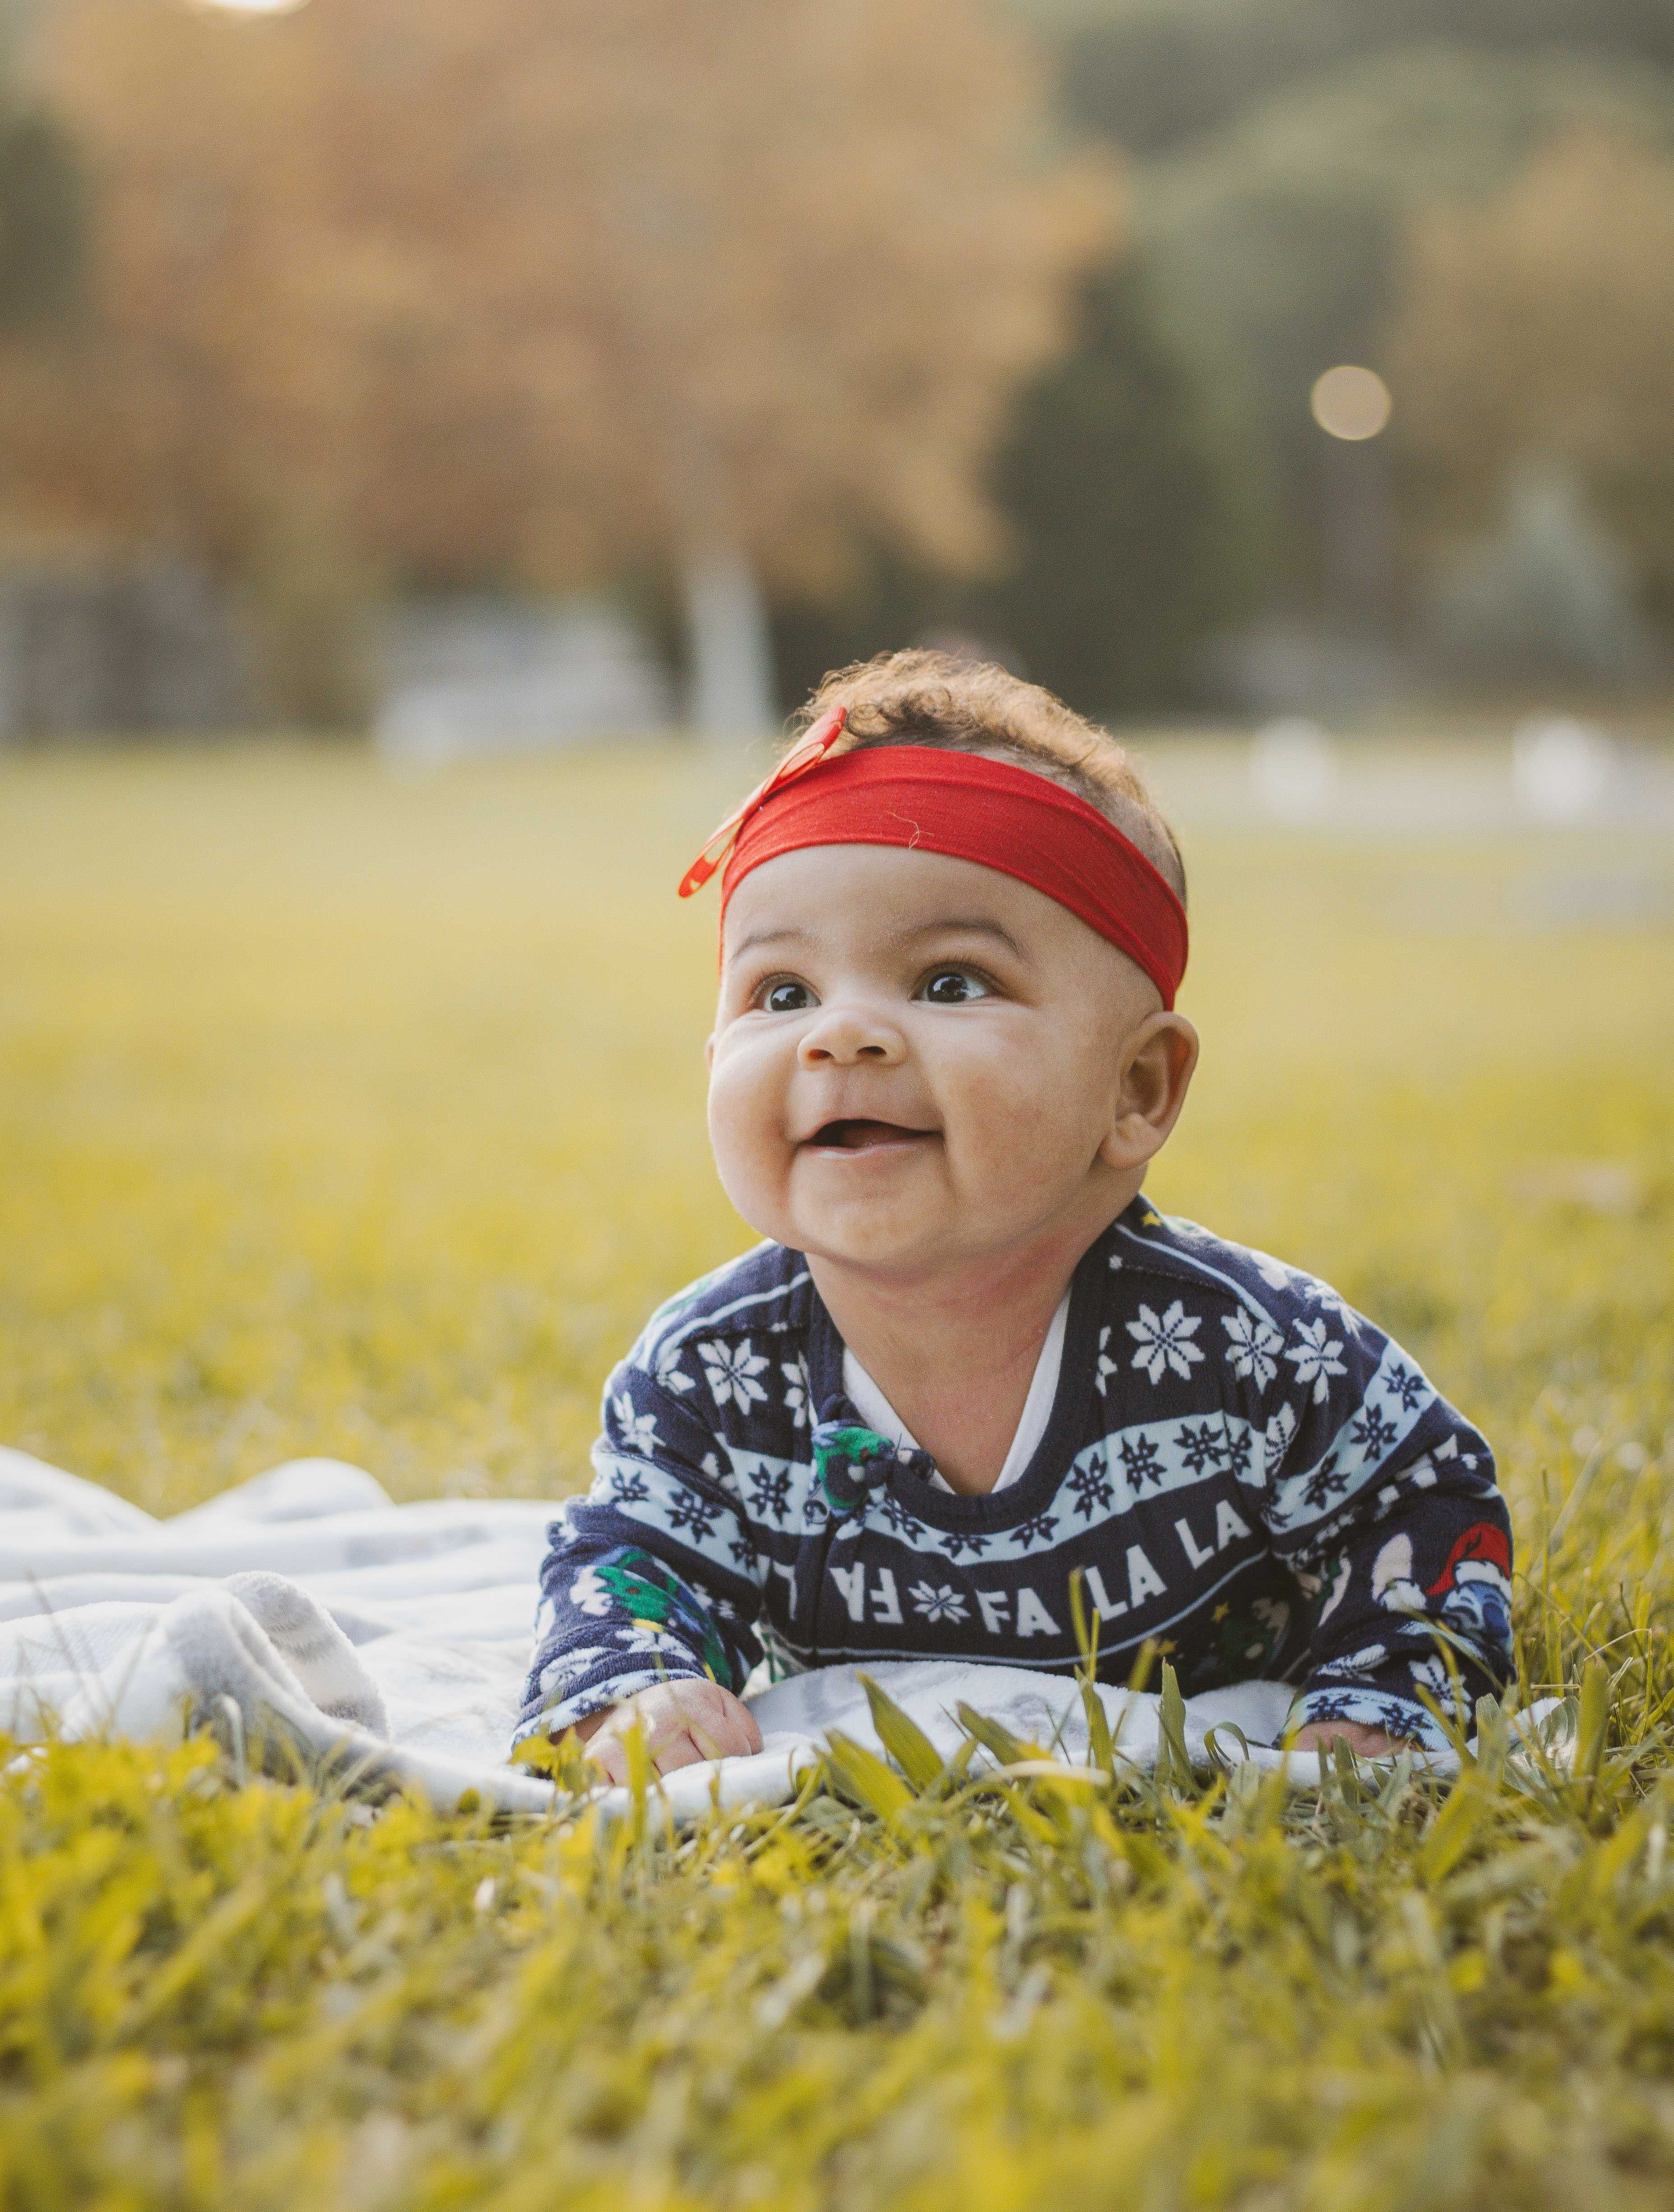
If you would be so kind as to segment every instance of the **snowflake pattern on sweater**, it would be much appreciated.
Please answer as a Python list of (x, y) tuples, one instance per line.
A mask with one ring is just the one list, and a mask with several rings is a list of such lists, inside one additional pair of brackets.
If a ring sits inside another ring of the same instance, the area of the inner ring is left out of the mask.
[(664, 1680), (711, 1679), (736, 1692), (764, 1656), (778, 1674), (825, 1664), (930, 1657), (1074, 1670), (1073, 1578), (1099, 1620), (1099, 1674), (1123, 1681), (1147, 1638), (1168, 1653), (1187, 1694), (1254, 1675), (1299, 1682), (1294, 1720), (1355, 1720), (1439, 1746), (1443, 1737), (1425, 1702), (1457, 1718), (1510, 1674), (1510, 1528), (1488, 1448), (1399, 1347), (1320, 1281), (1140, 1200), (1098, 1239), (1076, 1268), (1056, 1398), (1032, 1463), (1005, 1492), (969, 1498), (931, 1487), (928, 1455), (897, 1448), (863, 1426), (842, 1388), (843, 1344), (799, 1254), (767, 1243), (690, 1287), (660, 1310), (607, 1385), (591, 1492), (561, 1509), (543, 1569), (536, 1654), (516, 1735), (552, 1733)]

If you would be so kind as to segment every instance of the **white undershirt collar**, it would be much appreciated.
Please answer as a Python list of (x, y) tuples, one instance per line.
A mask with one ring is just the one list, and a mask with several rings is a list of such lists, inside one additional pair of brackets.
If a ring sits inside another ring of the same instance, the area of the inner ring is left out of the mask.
[[(1004, 1490), (1020, 1480), (1033, 1459), (1046, 1431), (1057, 1393), (1070, 1301), (1068, 1291), (1054, 1314), (1040, 1352), (1019, 1423), (1003, 1465), (989, 1494)], [(845, 1346), (843, 1361), (843, 1390), (867, 1427), (902, 1449), (922, 1449), (854, 1353)], [(929, 1486), (948, 1494), (955, 1494), (939, 1473), (931, 1473)]]

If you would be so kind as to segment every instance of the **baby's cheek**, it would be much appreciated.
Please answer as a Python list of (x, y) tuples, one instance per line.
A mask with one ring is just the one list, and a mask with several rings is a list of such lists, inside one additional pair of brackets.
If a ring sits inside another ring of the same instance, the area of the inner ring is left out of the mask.
[(784, 1176), (782, 1113), (761, 1072), (734, 1060), (719, 1060), (712, 1073), (709, 1097), (709, 1127), (712, 1150), (722, 1185), (735, 1206), (756, 1226), (756, 1212), (770, 1202)]
[(1096, 1117), (1090, 1115), (1075, 1069), (1056, 1064), (1049, 1054), (1018, 1052), (1003, 1068), (986, 1070), (983, 1082), (971, 1085), (962, 1106), (970, 1156), (1019, 1194), (1023, 1187), (1050, 1184), (1079, 1173), (1097, 1146)]
[(1046, 1041), (1035, 1033), (1024, 1032), (989, 1042), (985, 1051), (953, 1073), (959, 1111), (977, 1130), (999, 1142), (1010, 1142), (1019, 1128), (1053, 1121), (1063, 1110), (1063, 1073)]

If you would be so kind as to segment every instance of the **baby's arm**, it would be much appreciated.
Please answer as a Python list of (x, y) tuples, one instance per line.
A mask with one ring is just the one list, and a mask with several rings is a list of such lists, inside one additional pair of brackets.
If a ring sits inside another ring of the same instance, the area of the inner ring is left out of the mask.
[(612, 1377), (588, 1497), (569, 1504), (554, 1524), (543, 1570), (536, 1651), (515, 1738), (568, 1733), (603, 1737), (600, 1761), (615, 1776), (624, 1733), (636, 1716), (645, 1726), (660, 1769), (759, 1747), (759, 1735), (736, 1696), (762, 1652), (753, 1627), (762, 1601), (750, 1531), (738, 1499), (720, 1480), (715, 1437), (688, 1407), (640, 1370), (624, 1366)]
[(1292, 1436), (1269, 1480), (1265, 1513), (1275, 1547), (1313, 1602), (1310, 1671), (1294, 1711), (1299, 1747), (1346, 1739), (1356, 1751), (1381, 1752), (1404, 1740), (1441, 1748), (1446, 1740), (1429, 1706), (1468, 1728), (1477, 1697), (1501, 1690), (1511, 1671), (1509, 1520), (1487, 1442), (1430, 1386), (1413, 1363), (1360, 1316), (1328, 1316), (1336, 1366), (1324, 1395), (1291, 1407)]

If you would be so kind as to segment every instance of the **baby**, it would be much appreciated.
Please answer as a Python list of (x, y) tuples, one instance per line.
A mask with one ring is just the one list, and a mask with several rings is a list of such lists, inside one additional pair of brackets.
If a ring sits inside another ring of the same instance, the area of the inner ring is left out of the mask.
[(1147, 1640), (1169, 1655), (1187, 1694), (1255, 1675), (1297, 1682), (1293, 1740), (1375, 1752), (1445, 1740), (1431, 1710), (1459, 1717), (1510, 1672), (1510, 1527), (1488, 1446), (1397, 1346), (1319, 1280), (1152, 1207), (1141, 1185), (1184, 1104), (1199, 1041), (1173, 1003), (1187, 955), (1184, 875), (1175, 842), (1120, 746), (1044, 692), (1000, 671), (911, 652), (829, 678), (808, 708), (809, 732), (694, 864), (685, 892), (724, 861), (719, 1006), (709, 1048), (710, 1139), (724, 1188), (765, 1242), (663, 1306), (607, 1386), (593, 1488), (555, 1522), (520, 1735), (575, 1734), (613, 1780), (626, 1778), (624, 1733), (638, 1724), (658, 1770), (761, 1747), (742, 1690), (752, 1671), (928, 1657), (1075, 1670), (1075, 1582), (1103, 1680), (1126, 1680)]

